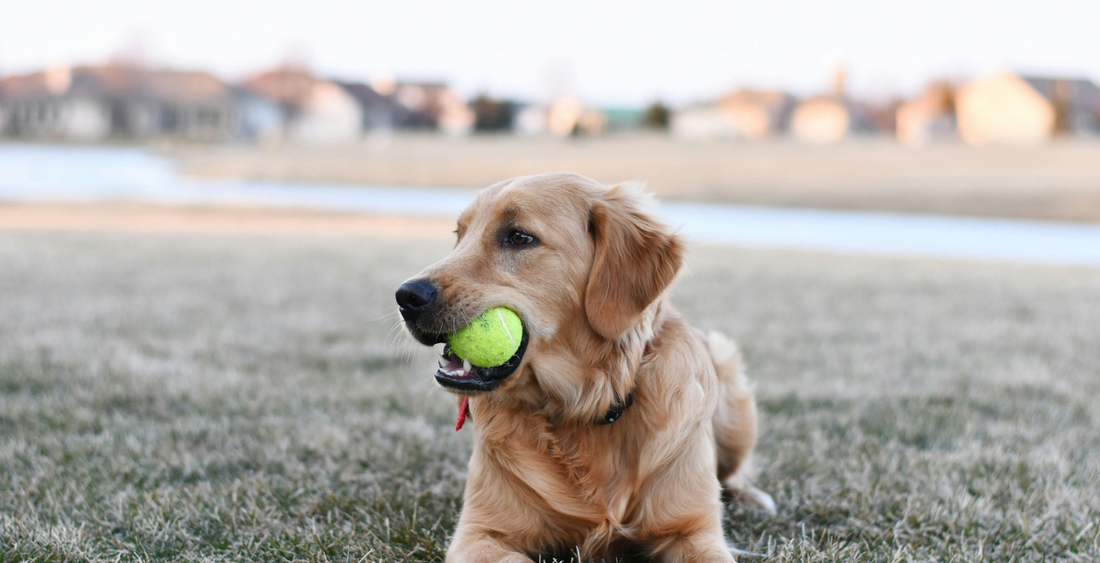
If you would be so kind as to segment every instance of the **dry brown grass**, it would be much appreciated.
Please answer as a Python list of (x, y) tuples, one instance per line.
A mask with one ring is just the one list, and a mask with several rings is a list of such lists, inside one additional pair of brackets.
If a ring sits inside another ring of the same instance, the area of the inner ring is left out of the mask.
[(422, 238), (446, 238), (455, 229), (453, 220), (383, 216), (307, 210), (215, 206), (166, 206), (128, 202), (107, 202), (92, 204), (37, 203), (0, 203), (0, 231), (162, 233), (236, 234), (312, 236), (366, 236), (404, 240)]
[(971, 148), (960, 144), (943, 144), (911, 149), (885, 139), (866, 140), (833, 146), (811, 146), (783, 141), (763, 143), (685, 143), (658, 136), (640, 136), (564, 139), (497, 137), (452, 138), (404, 135), (346, 146), (260, 148), (252, 147), (177, 148), (169, 152), (187, 173), (217, 177), (227, 176), (283, 180), (405, 185), (483, 187), (507, 177), (560, 170), (582, 173), (607, 183), (644, 178), (661, 197), (755, 204), (1089, 221), (1100, 221), (1100, 142), (1089, 140), (1059, 142), (1044, 146)]

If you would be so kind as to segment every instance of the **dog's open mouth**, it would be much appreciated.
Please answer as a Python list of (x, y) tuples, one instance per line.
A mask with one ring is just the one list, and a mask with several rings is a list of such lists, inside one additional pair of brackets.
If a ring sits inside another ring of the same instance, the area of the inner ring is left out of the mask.
[(490, 391), (495, 389), (502, 381), (513, 373), (520, 365), (528, 343), (528, 334), (524, 331), (519, 347), (513, 356), (502, 365), (491, 367), (477, 367), (460, 358), (451, 350), (449, 346), (445, 346), (435, 378), (442, 386), (462, 391)]

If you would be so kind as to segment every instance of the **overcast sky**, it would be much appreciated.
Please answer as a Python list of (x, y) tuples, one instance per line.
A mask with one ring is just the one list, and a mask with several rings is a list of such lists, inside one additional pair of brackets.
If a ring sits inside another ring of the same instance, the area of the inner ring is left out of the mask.
[(546, 3), (517, 0), (488, 0), (439, 2), (316, 0), (6, 0), (0, 15), (0, 74), (20, 72), (51, 64), (101, 61), (122, 50), (143, 50), (151, 64), (210, 69), (226, 79), (236, 79), (291, 58), (307, 61), (319, 73), (360, 80), (392, 72), (398, 77), (447, 79), (464, 91), (539, 99), (564, 89), (597, 104), (641, 104), (658, 97), (677, 103), (709, 98), (736, 85), (784, 87), (803, 94), (825, 90), (834, 64), (845, 63), (852, 92), (876, 97), (890, 92), (913, 93), (927, 78), (968, 76), (1003, 68), (1100, 78), (1100, 0), (848, 0), (771, 0), (712, 2), (684, 0), (656, 5), (567, 0)]

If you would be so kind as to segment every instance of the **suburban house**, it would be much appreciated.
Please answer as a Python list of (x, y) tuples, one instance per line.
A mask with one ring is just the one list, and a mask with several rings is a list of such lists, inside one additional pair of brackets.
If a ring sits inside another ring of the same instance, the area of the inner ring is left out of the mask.
[(153, 115), (152, 119), (159, 121), (143, 133), (147, 136), (169, 136), (192, 140), (213, 141), (225, 140), (231, 137), (235, 130), (237, 103), (232, 91), (227, 85), (209, 73), (194, 71), (155, 70), (145, 74), (146, 89), (143, 96), (147, 111)]
[(718, 101), (718, 105), (732, 118), (743, 138), (758, 140), (774, 136), (784, 131), (788, 126), (795, 101), (793, 97), (787, 93), (779, 90), (756, 90), (743, 89), (732, 92)]
[(360, 107), (362, 115), (361, 129), (365, 131), (391, 131), (414, 119), (411, 110), (397, 103), (392, 96), (381, 94), (368, 84), (355, 82), (336, 82), (356, 100)]
[(293, 68), (283, 68), (259, 74), (247, 80), (244, 86), (246, 90), (275, 104), (282, 111), (283, 137), (288, 140), (312, 143), (336, 143), (354, 141), (362, 136), (363, 111), (355, 97), (337, 83), (316, 77), (307, 71)]
[(677, 137), (695, 139), (744, 139), (759, 140), (779, 135), (787, 129), (795, 99), (787, 93), (777, 90), (762, 90), (740, 89), (726, 95), (714, 103), (691, 106), (675, 113), (670, 126)]
[(230, 138), (235, 128), (236, 106), (232, 92), (225, 84), (208, 73), (170, 70), (155, 70), (117, 65), (57, 67), (41, 72), (0, 79), (0, 92), (7, 116), (3, 132), (10, 135), (34, 138), (94, 141), (110, 138), (144, 139), (154, 137), (171, 137), (191, 140), (214, 141)]
[(688, 106), (674, 112), (670, 122), (670, 130), (676, 138), (691, 140), (704, 140), (733, 139), (738, 138), (738, 131), (731, 118), (722, 111), (720, 107), (712, 103), (702, 103)]
[(436, 82), (400, 82), (380, 81), (375, 84), (322, 79), (303, 69), (281, 68), (255, 76), (244, 82), (247, 90), (272, 102), (281, 109), (284, 122), (284, 137), (293, 141), (326, 143), (347, 142), (360, 138), (369, 131), (387, 131), (397, 129), (437, 130), (452, 134), (466, 134), (474, 128), (475, 113), (447, 84)]
[(535, 136), (545, 134), (548, 130), (548, 112), (546, 108), (540, 105), (534, 104), (527, 104), (518, 108), (513, 119), (513, 131), (518, 134), (526, 136)]
[(282, 139), (285, 125), (282, 110), (275, 102), (255, 94), (243, 87), (237, 86), (232, 89), (236, 104), (238, 117), (233, 137), (241, 140), (265, 143), (275, 143)]
[(95, 142), (111, 139), (169, 138), (200, 141), (240, 140), (266, 142), (285, 140), (312, 143), (339, 143), (360, 139), (366, 131), (418, 128), (463, 135), (474, 128), (475, 112), (445, 83), (392, 82), (384, 92), (369, 84), (322, 79), (303, 69), (284, 67), (254, 76), (240, 86), (230, 87), (209, 73), (146, 68), (133, 65), (112, 64), (97, 66), (60, 66), (39, 72), (0, 79), (0, 135), (33, 139)]
[(900, 142), (911, 145), (919, 145), (938, 140), (955, 138), (957, 134), (955, 108), (955, 88), (947, 81), (936, 81), (929, 84), (921, 94), (915, 99), (901, 104), (896, 110), (896, 133)]
[(570, 96), (561, 96), (554, 99), (548, 104), (538, 104), (526, 106), (517, 113), (515, 119), (515, 131), (525, 135), (536, 135), (549, 134), (557, 136), (587, 135), (603, 133), (608, 127), (608, 117), (600, 110), (587, 107), (577, 98)]
[(122, 99), (110, 99), (110, 93), (96, 80), (92, 69), (82, 68), (55, 67), (45, 71), (24, 75), (6, 77), (0, 81), (0, 96), (3, 100), (6, 116), (3, 132), (8, 135), (42, 139), (85, 140), (100, 140), (110, 136), (113, 115)]
[(959, 133), (963, 140), (972, 145), (984, 145), (994, 143), (1032, 143), (1041, 142), (1060, 134), (1100, 134), (1100, 90), (1090, 80), (1024, 76), (1008, 72), (1000, 72), (969, 82), (958, 91), (956, 106)]
[(797, 139), (810, 143), (833, 143), (855, 135), (870, 133), (877, 130), (869, 108), (863, 104), (843, 96), (828, 95), (809, 98), (800, 103), (793, 112), (791, 123), (791, 131)]
[(878, 130), (872, 111), (868, 106), (849, 97), (846, 92), (846, 71), (843, 65), (838, 65), (834, 70), (831, 90), (829, 94), (812, 97), (804, 100), (794, 109), (790, 125), (792, 134), (801, 141), (812, 143), (834, 143), (855, 135), (873, 132)]
[(393, 86), (393, 98), (408, 111), (408, 119), (402, 126), (407, 128), (434, 129), (450, 134), (460, 135), (469, 133), (473, 129), (475, 120), (474, 112), (457, 93), (444, 83), (438, 82), (422, 82), (400, 81)]

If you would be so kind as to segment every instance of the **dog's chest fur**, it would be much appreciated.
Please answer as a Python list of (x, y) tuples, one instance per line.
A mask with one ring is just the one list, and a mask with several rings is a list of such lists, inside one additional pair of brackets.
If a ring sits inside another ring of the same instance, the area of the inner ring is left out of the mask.
[[(524, 514), (513, 521), (531, 523), (533, 517), (541, 525), (498, 531), (501, 538), (514, 538), (518, 550), (580, 547), (588, 557), (611, 556), (635, 541), (642, 541), (648, 530), (639, 508), (644, 482), (666, 468), (679, 454), (686, 437), (710, 435), (698, 427), (711, 418), (706, 406), (691, 420), (668, 416), (669, 409), (678, 409), (680, 405), (708, 405), (700, 378), (714, 377), (700, 372), (683, 381), (659, 375), (664, 359), (640, 368), (634, 391), (634, 404), (613, 424), (555, 423), (546, 412), (492, 408), (472, 402), (473, 415), (479, 439), (470, 465), (471, 486), (466, 493), (480, 496), (466, 501)], [(672, 360), (684, 351), (666, 351)]]
[(632, 433), (623, 432), (613, 426), (633, 423), (640, 410), (636, 406), (619, 421), (607, 426), (557, 428), (541, 413), (527, 413), (525, 426), (501, 441), (491, 436), (479, 442), (471, 463), (471, 480), (477, 468), (494, 473), (502, 505), (519, 504), (521, 510), (537, 515), (542, 526), (505, 532), (501, 536), (523, 538), (518, 547), (538, 546), (548, 549), (582, 546), (587, 551), (605, 552), (614, 540), (628, 534), (633, 492), (637, 490), (640, 442), (627, 439)]

